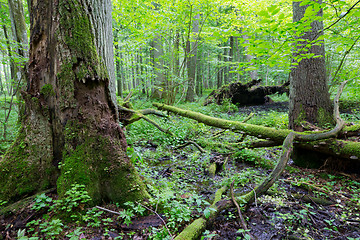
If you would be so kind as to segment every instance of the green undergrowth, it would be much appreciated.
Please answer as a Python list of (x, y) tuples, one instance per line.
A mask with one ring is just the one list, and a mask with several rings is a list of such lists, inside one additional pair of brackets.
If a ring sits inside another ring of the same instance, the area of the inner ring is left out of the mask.
[[(11, 103), (11, 97), (9, 96), (0, 96), (0, 156), (5, 153), (6, 149), (8, 149), (12, 143), (15, 139), (18, 131), (19, 130), (18, 117), (18, 108), (17, 106), (18, 102), (15, 96), (14, 100), (13, 98), (13, 103)], [(12, 105), (11, 109), (10, 108), (10, 104), (13, 104)], [(11, 110), (10, 115), (8, 110)], [(9, 115), (8, 120), (7, 117), (9, 113)]]

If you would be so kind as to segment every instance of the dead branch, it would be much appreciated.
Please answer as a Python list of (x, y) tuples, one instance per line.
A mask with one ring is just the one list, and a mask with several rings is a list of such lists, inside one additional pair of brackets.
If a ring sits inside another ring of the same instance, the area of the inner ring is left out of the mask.
[(168, 130), (164, 129), (158, 124), (157, 123), (146, 116), (144, 115), (152, 114), (161, 117), (167, 117), (166, 115), (161, 112), (157, 111), (153, 109), (135, 110), (122, 106), (118, 106), (119, 114), (120, 118), (120, 122), (125, 126), (129, 125), (139, 120), (143, 119), (151, 124), (161, 131), (168, 134), (173, 136), (173, 133)]
[(233, 191), (235, 179), (231, 184), (230, 188), (231, 198), (233, 202), (237, 209), (240, 221), (240, 224), (244, 230), (247, 230), (247, 227), (244, 219), (241, 213), (241, 211), (239, 205), (236, 200), (234, 196), (234, 191)]
[(206, 153), (206, 152), (200, 145), (193, 141), (187, 141), (187, 142), (175, 148), (175, 150), (180, 149), (192, 144), (196, 147), (197, 147), (200, 152), (202, 153)]

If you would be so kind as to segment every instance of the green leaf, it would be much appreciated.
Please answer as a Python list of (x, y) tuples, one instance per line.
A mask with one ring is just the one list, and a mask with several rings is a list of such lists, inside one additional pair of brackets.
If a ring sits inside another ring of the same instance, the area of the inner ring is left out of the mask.
[(266, 17), (266, 18), (270, 18), (270, 16), (268, 12), (269, 11), (263, 10), (258, 13), (260, 17), (261, 16)]

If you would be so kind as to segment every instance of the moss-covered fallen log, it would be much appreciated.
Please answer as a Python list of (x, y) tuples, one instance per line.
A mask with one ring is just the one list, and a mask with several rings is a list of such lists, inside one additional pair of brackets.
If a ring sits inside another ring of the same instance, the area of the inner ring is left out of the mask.
[[(192, 119), (210, 126), (226, 129), (242, 131), (249, 135), (264, 139), (269, 139), (275, 143), (281, 145), (281, 144), (288, 134), (293, 131), (285, 129), (278, 129), (233, 121), (212, 117), (196, 112), (158, 103), (153, 103), (154, 106), (161, 110), (167, 111)], [(360, 142), (355, 142), (336, 139), (329, 139), (326, 141), (319, 140), (337, 136), (335, 135), (343, 136), (345, 133), (352, 132), (354, 136), (354, 126), (347, 126), (337, 133), (333, 130), (319, 134), (314, 134), (307, 132), (297, 132), (295, 141), (301, 142), (298, 147), (305, 149), (309, 149), (335, 156), (355, 160), (360, 159)]]

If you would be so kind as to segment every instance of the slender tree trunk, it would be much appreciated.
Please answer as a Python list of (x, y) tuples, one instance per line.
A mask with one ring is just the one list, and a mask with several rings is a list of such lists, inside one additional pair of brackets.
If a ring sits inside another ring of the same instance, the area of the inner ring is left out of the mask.
[[(0, 179), (0, 200), (14, 200), (19, 197), (56, 185), (60, 197), (74, 184), (84, 184), (94, 204), (107, 200), (122, 203), (126, 201), (145, 198), (147, 194), (134, 168), (126, 155), (126, 139), (118, 123), (116, 104), (113, 99), (111, 84), (113, 68), (106, 65), (113, 63), (112, 45), (111, 24), (111, 0), (56, 0), (31, 1), (31, 28), (29, 74), (29, 88), (23, 95), (26, 106), (19, 134), (14, 144), (0, 162), (0, 169), (3, 169)], [(57, 168), (61, 162), (61, 169)]]
[[(9, 10), (11, 22), (13, 39), (16, 44), (17, 42), (17, 46), (15, 49), (16, 53), (20, 56), (24, 58), (28, 58), (28, 41), (27, 30), (24, 15), (24, 11), (23, 4), (21, 0), (8, 0)], [(20, 64), (14, 67), (14, 79), (16, 83), (22, 81), (21, 85), (25, 85), (27, 81), (27, 64)]]
[(221, 87), (223, 83), (223, 68), (221, 64), (220, 63), (222, 62), (222, 58), (221, 54), (218, 55), (218, 59), (219, 65), (218, 63), (217, 79), (217, 88), (221, 88)]
[[(246, 46), (244, 50), (245, 50), (245, 57), (246, 61), (251, 63), (251, 65), (253, 65), (252, 60), (255, 58), (252, 55), (247, 52), (248, 51), (248, 47)], [(251, 80), (255, 80), (258, 79), (258, 74), (257, 70), (252, 70), (254, 71), (249, 71), (249, 73)], [(249, 43), (248, 39), (250, 38), (246, 35), (243, 35), (243, 39), (245, 40), (245, 43)]]
[(194, 18), (192, 26), (192, 32), (195, 37), (194, 36), (193, 42), (190, 42), (190, 39), (188, 39), (187, 44), (187, 58), (188, 86), (185, 99), (186, 101), (191, 102), (195, 101), (195, 82), (196, 78), (197, 56), (197, 51), (199, 27), (199, 14), (197, 14)]
[(229, 41), (230, 46), (229, 53), (229, 59), (228, 57), (229, 65), (229, 72), (228, 74), (229, 82), (232, 82), (233, 80), (233, 78), (234, 74), (230, 71), (233, 71), (233, 66), (232, 62), (234, 61), (234, 48), (235, 50), (234, 42), (235, 44), (234, 39), (234, 37), (232, 36), (230, 36)]
[(164, 55), (163, 44), (161, 37), (157, 36), (156, 36), (152, 42), (153, 65), (154, 69), (155, 78), (154, 81), (154, 85), (157, 87), (152, 89), (152, 97), (155, 98), (165, 98), (166, 96), (165, 88), (166, 84), (165, 84), (164, 63), (163, 59)]
[(116, 70), (117, 86), (117, 90), (118, 96), (123, 97), (123, 86), (122, 82), (124, 78), (123, 77), (123, 67), (121, 63), (121, 61), (122, 57), (120, 51), (119, 53), (119, 48), (118, 43), (116, 46), (115, 44), (116, 54)]
[(117, 94), (122, 98), (123, 93), (122, 84), (123, 79), (122, 72), (122, 66), (121, 61), (122, 57), (120, 51), (118, 32), (119, 31), (115, 31), (115, 35), (114, 37), (117, 42), (117, 43), (115, 46), (115, 60), (116, 74), (116, 78)]
[[(290, 92), (289, 123), (289, 128), (299, 131), (303, 131), (302, 122), (305, 121), (315, 124), (323, 125), (327, 123), (333, 123), (332, 112), (332, 107), (328, 90), (325, 63), (325, 52), (324, 43), (313, 44), (309, 49), (304, 49), (305, 45), (322, 35), (323, 25), (322, 21), (313, 21), (311, 24), (311, 30), (303, 34), (299, 40), (297, 46), (297, 52), (293, 54), (295, 59), (303, 54), (314, 53), (316, 58), (304, 59), (301, 60), (296, 67), (291, 69)], [(293, 2), (293, 21), (296, 22), (301, 21), (308, 5), (300, 6), (301, 2)], [(322, 8), (317, 15), (322, 16)], [(322, 4), (321, 0), (317, 3)]]
[(0, 95), (5, 93), (3, 81), (2, 77), (2, 73), (1, 66), (2, 66), (0, 63)]
[(201, 97), (202, 96), (203, 88), (203, 78), (202, 67), (203, 69), (202, 57), (203, 55), (201, 49), (198, 53), (197, 65), (196, 72), (196, 92), (197, 96)]
[(225, 65), (223, 68), (223, 80), (224, 84), (230, 83), (229, 82), (229, 68), (228, 61), (229, 63), (228, 53), (228, 49), (226, 48), (224, 48), (223, 57), (223, 61)]

